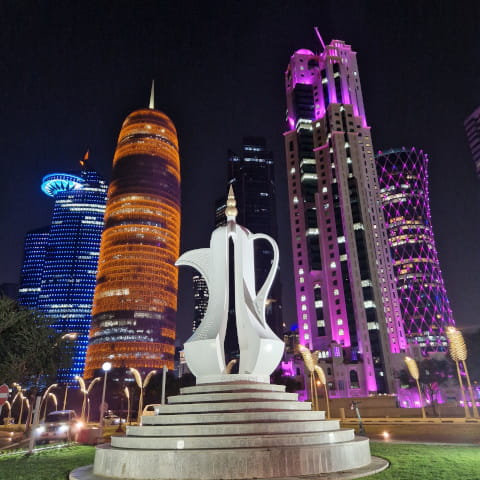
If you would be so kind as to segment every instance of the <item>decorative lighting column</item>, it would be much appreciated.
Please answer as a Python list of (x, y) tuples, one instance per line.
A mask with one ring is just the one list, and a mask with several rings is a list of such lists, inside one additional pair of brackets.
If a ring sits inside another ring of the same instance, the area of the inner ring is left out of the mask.
[(140, 393), (138, 409), (137, 420), (138, 423), (141, 424), (141, 417), (143, 408), (143, 404), (144, 390), (148, 385), (152, 376), (156, 374), (156, 370), (150, 371), (147, 375), (143, 381), (142, 380), (140, 372), (134, 368), (129, 368), (134, 377), (138, 387), (140, 388)]
[(476, 401), (473, 389), (471, 383), (466, 363), (467, 354), (467, 350), (462, 333), (454, 327), (447, 328), (447, 336), (450, 342), (450, 354), (452, 358), (456, 363), (457, 373), (459, 380), (459, 385), (462, 392), (462, 396), (467, 413), (468, 406), (466, 403), (459, 366), (459, 362), (462, 362), (463, 368), (467, 379), (467, 383), (472, 403), (472, 409), (475, 418), (479, 418), (479, 413), (476, 405)]
[(405, 358), (405, 362), (409, 371), (410, 375), (415, 379), (417, 386), (421, 408), (422, 414), (422, 418), (426, 418), (426, 415), (423, 403), (423, 399), (419, 382), (419, 371), (418, 366), (415, 360), (407, 356)]

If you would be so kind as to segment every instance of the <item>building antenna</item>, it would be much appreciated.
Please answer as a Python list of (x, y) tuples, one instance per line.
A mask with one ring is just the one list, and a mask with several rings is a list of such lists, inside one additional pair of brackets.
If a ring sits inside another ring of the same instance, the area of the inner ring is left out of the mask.
[(319, 40), (323, 48), (324, 51), (325, 49), (325, 44), (319, 31), (318, 27), (314, 27), (314, 29)]
[(151, 91), (149, 105), (149, 109), (154, 109), (154, 80), (152, 80)]

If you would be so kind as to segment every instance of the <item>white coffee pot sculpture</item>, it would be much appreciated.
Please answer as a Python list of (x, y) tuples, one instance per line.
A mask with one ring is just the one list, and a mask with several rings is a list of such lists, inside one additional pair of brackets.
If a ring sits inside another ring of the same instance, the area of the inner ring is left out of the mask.
[[(280, 362), (284, 348), (284, 344), (269, 327), (265, 318), (265, 304), (278, 267), (279, 257), (279, 250), (275, 241), (266, 234), (254, 234), (236, 223), (237, 209), (232, 187), (230, 187), (226, 209), (227, 225), (218, 228), (211, 234), (210, 247), (188, 251), (181, 255), (175, 264), (191, 266), (200, 272), (206, 281), (209, 292), (209, 300), (206, 313), (198, 328), (184, 345), (185, 359), (190, 370), (197, 378), (197, 383), (207, 383), (211, 381), (227, 381), (233, 377), (226, 373), (224, 346), (229, 306), (229, 240), (233, 240), (234, 252), (234, 279), (236, 324), (240, 354), (239, 375), (255, 376), (257, 380), (268, 381), (269, 376)], [(254, 259), (254, 242), (260, 239), (268, 241), (272, 247), (274, 255), (271, 268), (263, 286), (256, 293), (255, 284)]]

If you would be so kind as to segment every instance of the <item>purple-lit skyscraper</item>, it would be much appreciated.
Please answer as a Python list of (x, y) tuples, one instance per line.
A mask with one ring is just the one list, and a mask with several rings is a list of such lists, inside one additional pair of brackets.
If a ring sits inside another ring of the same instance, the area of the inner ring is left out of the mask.
[(376, 392), (392, 392), (394, 388), (394, 365), (406, 348), (406, 344), (381, 206), (370, 129), (366, 120), (355, 52), (342, 41), (334, 40), (319, 54), (303, 49), (293, 53), (286, 72), (287, 128), (285, 139), (298, 326), (300, 343), (319, 351), (319, 357), (328, 359), (327, 372), (332, 395), (339, 397), (361, 396)]
[(478, 107), (464, 122), (466, 133), (468, 141), (475, 165), (477, 175), (480, 179), (480, 107)]
[(418, 344), (424, 353), (431, 351), (446, 351), (447, 347), (445, 328), (454, 323), (441, 272), (434, 240), (428, 196), (428, 174), (427, 170), (428, 156), (421, 150), (402, 148), (379, 152), (376, 157), (382, 203), (393, 261), (405, 332), (409, 343)]

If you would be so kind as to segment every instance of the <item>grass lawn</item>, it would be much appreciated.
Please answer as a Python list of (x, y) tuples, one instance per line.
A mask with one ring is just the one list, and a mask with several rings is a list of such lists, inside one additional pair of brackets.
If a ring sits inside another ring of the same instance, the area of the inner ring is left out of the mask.
[(371, 442), (371, 454), (377, 456), (382, 457), (390, 461), (390, 467), (381, 473), (363, 478), (367, 479), (388, 480), (480, 480), (480, 447), (474, 446), (467, 446), (389, 443)]
[(44, 450), (31, 455), (19, 454), (12, 455), (0, 454), (0, 479), (5, 480), (9, 479), (14, 480), (68, 480), (69, 472), (75, 468), (93, 463), (95, 448), (91, 446), (75, 445), (61, 448)]
[[(389, 443), (371, 442), (371, 454), (388, 459), (391, 465), (388, 469), (374, 476), (364, 477), (365, 479), (386, 480), (480, 480), (480, 447), (474, 446), (460, 446)], [(0, 479), (27, 480), (67, 480), (69, 471), (77, 467), (93, 463), (94, 447), (86, 446), (71, 446), (60, 449), (46, 450), (30, 456), (24, 455), (10, 455), (0, 454)]]

